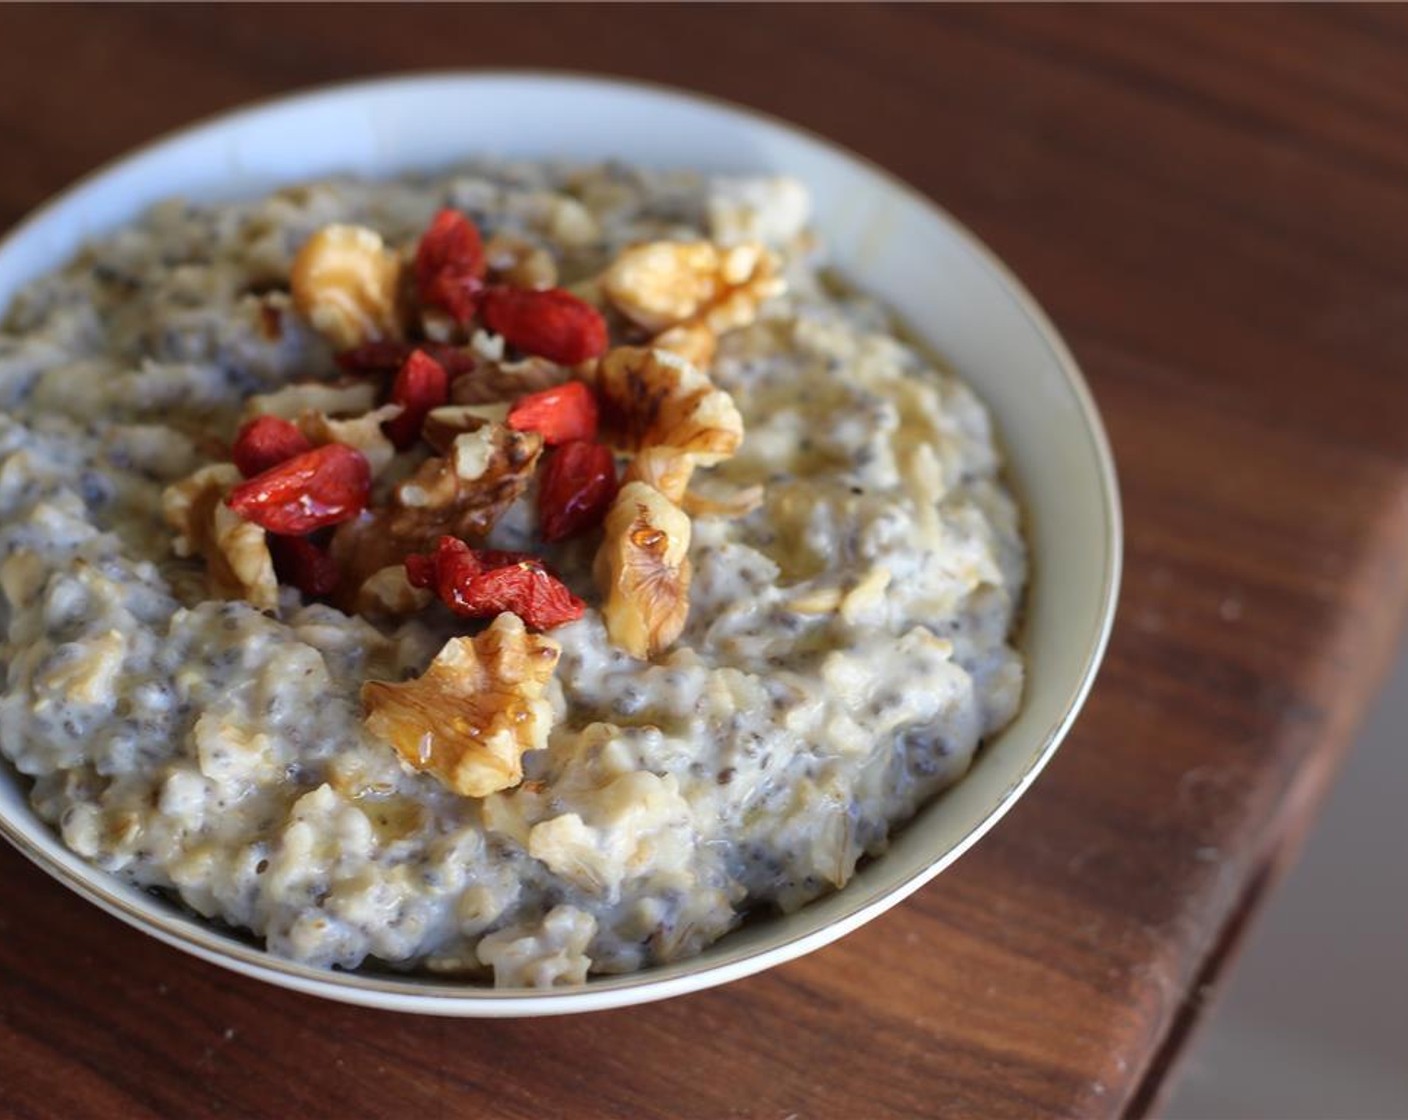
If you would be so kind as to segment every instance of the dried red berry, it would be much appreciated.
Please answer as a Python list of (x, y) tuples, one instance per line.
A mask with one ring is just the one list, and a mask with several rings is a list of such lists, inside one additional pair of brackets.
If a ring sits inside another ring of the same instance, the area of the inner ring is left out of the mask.
[(295, 587), (307, 597), (316, 598), (327, 596), (335, 590), (339, 581), (339, 569), (330, 554), (307, 537), (296, 537), (272, 535), (267, 539), (278, 581)]
[(485, 293), (482, 304), (483, 320), (490, 330), (503, 336), (508, 343), (523, 352), (544, 357), (559, 364), (573, 365), (601, 355), (606, 349), (608, 340), (605, 320), (596, 308), (563, 289), (530, 290), (496, 285)]
[(473, 320), (483, 290), (486, 264), (481, 236), (475, 225), (463, 214), (446, 208), (437, 214), (421, 240), (415, 257), (415, 273), (418, 293), (422, 304), (444, 310), (461, 326)]
[(514, 564), (538, 564), (538, 559), (529, 552), (511, 552), (501, 548), (471, 548), (457, 537), (441, 537), (435, 544), (435, 551), (428, 555), (415, 552), (406, 558), (406, 578), (412, 587), (435, 587), (441, 571), (452, 572), (456, 575), (471, 575)]
[(404, 564), (408, 583), (413, 587), (434, 589), (437, 584), (437, 574), (438, 568), (436, 555), (412, 554), (405, 557)]
[(538, 559), (523, 553), (470, 549), (464, 542), (449, 536), (441, 537), (432, 556), (408, 556), (405, 562), (408, 580), (413, 586), (433, 588), (444, 603), (456, 613), (466, 617), (487, 617), (506, 611), (517, 614), (529, 628), (544, 630), (581, 617), (586, 607)]
[(595, 440), (598, 422), (598, 407), (592, 390), (582, 381), (569, 382), (520, 397), (513, 405), (507, 417), (508, 426), (520, 431), (536, 431), (542, 435), (546, 444), (552, 446), (573, 441)]
[(313, 445), (294, 423), (276, 416), (264, 415), (252, 419), (241, 427), (233, 444), (232, 460), (243, 476), (249, 478), (310, 449)]
[(302, 536), (316, 529), (351, 519), (365, 508), (369, 499), (371, 472), (367, 460), (358, 450), (343, 444), (332, 443), (315, 448), (268, 469), (233, 489), (226, 499), (227, 504), (244, 518), (273, 533), (291, 536)]
[(508, 550), (486, 549), (475, 549), (473, 553), (476, 561), (483, 571), (525, 563), (537, 565), (556, 577), (556, 574), (543, 559), (530, 553)]
[(363, 376), (393, 376), (415, 350), (422, 350), (444, 367), (451, 380), (474, 370), (477, 366), (473, 357), (466, 349), (443, 343), (429, 342), (414, 343), (384, 340), (377, 340), (337, 353), (335, 360), (340, 369), (349, 374)]
[(616, 495), (618, 487), (615, 460), (611, 449), (603, 445), (584, 441), (574, 441), (562, 445), (553, 453), (540, 478), (537, 500), (540, 534), (544, 541), (553, 542), (573, 536), (592, 528), (601, 522)]
[(582, 618), (586, 605), (540, 565), (530, 562), (512, 566), (492, 569), (456, 588), (456, 599), (448, 605), (457, 613), (471, 617), (490, 617), (506, 610), (518, 615), (529, 629), (545, 630)]
[(422, 342), (416, 348), (423, 350), (444, 367), (451, 381), (476, 369), (476, 360), (468, 350), (450, 344), (430, 342)]
[(438, 539), (435, 552), (429, 555), (413, 554), (404, 559), (408, 581), (414, 587), (437, 589), (442, 573), (457, 578), (465, 578), (495, 568), (524, 563), (535, 563), (545, 567), (539, 559), (528, 553), (507, 550), (473, 549), (463, 541), (452, 536), (445, 535)]
[(395, 372), (414, 349), (414, 344), (392, 340), (374, 340), (336, 353), (335, 362), (343, 372), (354, 375), (389, 375)]
[(433, 409), (444, 405), (449, 400), (449, 378), (443, 366), (422, 350), (416, 350), (407, 359), (397, 374), (390, 393), (390, 402), (404, 406), (401, 414), (384, 424), (382, 429), (398, 450), (405, 450), (413, 446), (419, 439), (426, 415)]

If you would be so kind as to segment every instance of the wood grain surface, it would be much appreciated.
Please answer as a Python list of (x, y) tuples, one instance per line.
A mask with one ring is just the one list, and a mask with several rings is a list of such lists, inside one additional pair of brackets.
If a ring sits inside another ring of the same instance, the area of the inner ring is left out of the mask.
[(1106, 416), (1123, 479), (1128, 527), (1126, 584), (1110, 656), (1084, 716), (1046, 775), (987, 840), (912, 900), (826, 951), (724, 989), (630, 1011), (532, 1022), (450, 1022), (340, 1007), (251, 982), (173, 951), (101, 914), (4, 849), (0, 865), (0, 1115), (21, 1117), (402, 1116), (801, 1118), (1115, 1116), (1155, 1109), (1164, 1073), (1251, 897), (1307, 825), (1398, 635), (1408, 577), (1408, 8), (670, 7), (0, 8), (0, 226), (100, 162), (190, 119), (290, 88), (390, 70), (533, 64), (635, 75), (717, 93), (792, 119), (856, 149), (908, 179), (973, 227), (1026, 281), (1072, 343)]

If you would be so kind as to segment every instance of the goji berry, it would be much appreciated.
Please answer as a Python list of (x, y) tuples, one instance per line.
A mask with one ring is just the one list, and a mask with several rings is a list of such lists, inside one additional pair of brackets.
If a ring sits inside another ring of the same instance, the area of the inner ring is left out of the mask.
[(562, 444), (553, 454), (540, 477), (537, 499), (540, 534), (544, 541), (553, 542), (576, 535), (599, 524), (616, 496), (618, 485), (614, 455), (609, 447), (583, 440)]
[(471, 617), (488, 617), (507, 610), (519, 616), (527, 627), (537, 630), (546, 630), (581, 618), (585, 612), (585, 603), (574, 595), (558, 580), (538, 564), (523, 563), (484, 572), (456, 589), (456, 600), (448, 605), (458, 613)]
[(419, 243), (415, 260), (417, 290), (422, 303), (446, 311), (460, 326), (469, 323), (473, 318), (483, 291), (486, 264), (482, 240), (478, 229), (463, 213), (446, 208), (437, 214)]
[(306, 537), (272, 535), (267, 539), (276, 574), (281, 582), (293, 586), (311, 599), (330, 595), (339, 583), (339, 569), (331, 554)]
[(408, 581), (415, 587), (439, 589), (442, 579), (451, 580), (444, 587), (451, 587), (454, 580), (472, 577), (490, 569), (524, 563), (535, 563), (545, 567), (539, 559), (528, 553), (507, 550), (475, 549), (456, 537), (445, 535), (438, 539), (435, 552), (428, 555), (412, 554), (404, 559)]
[(449, 344), (425, 341), (417, 343), (386, 340), (377, 340), (337, 353), (335, 360), (340, 369), (349, 374), (364, 376), (393, 376), (415, 350), (422, 350), (444, 367), (451, 380), (476, 369), (475, 359), (469, 351)]
[(536, 431), (542, 435), (546, 444), (552, 446), (572, 441), (595, 440), (598, 423), (598, 408), (594, 393), (583, 381), (570, 381), (563, 384), (519, 397), (510, 410), (507, 419), (508, 426), (520, 431)]
[(313, 445), (295, 424), (278, 416), (264, 415), (250, 420), (240, 428), (232, 448), (232, 460), (242, 475), (249, 478), (310, 449)]
[(595, 307), (562, 289), (532, 290), (495, 286), (485, 293), (482, 305), (483, 320), (490, 330), (503, 336), (509, 344), (526, 353), (541, 356), (560, 364), (573, 365), (601, 355), (606, 349), (608, 340), (605, 320)]
[(473, 550), (462, 541), (448, 536), (439, 538), (435, 554), (408, 556), (405, 562), (408, 580), (413, 586), (432, 588), (452, 611), (466, 617), (485, 617), (507, 611), (517, 614), (529, 628), (543, 630), (582, 617), (586, 605), (574, 595), (538, 559), (527, 554), (494, 550)]
[(371, 474), (367, 460), (358, 450), (344, 444), (330, 443), (303, 453), (264, 471), (233, 489), (225, 502), (244, 518), (273, 533), (291, 536), (302, 536), (316, 529), (351, 519), (365, 508), (369, 498)]
[(435, 555), (417, 554), (406, 555), (404, 562), (407, 580), (411, 586), (419, 588), (435, 589), (437, 584), (437, 573), (438, 567)]
[(398, 450), (405, 450), (413, 446), (419, 439), (426, 415), (433, 409), (444, 405), (449, 400), (449, 378), (443, 366), (421, 349), (409, 355), (397, 374), (390, 393), (390, 402), (404, 406), (401, 414), (383, 424), (383, 430)]
[(525, 563), (538, 565), (551, 574), (556, 575), (542, 558), (529, 553), (510, 550), (484, 549), (475, 549), (473, 554), (482, 571)]
[(394, 373), (414, 349), (414, 344), (400, 341), (382, 339), (369, 341), (357, 346), (337, 352), (334, 359), (338, 367), (345, 373), (356, 375), (385, 375)]

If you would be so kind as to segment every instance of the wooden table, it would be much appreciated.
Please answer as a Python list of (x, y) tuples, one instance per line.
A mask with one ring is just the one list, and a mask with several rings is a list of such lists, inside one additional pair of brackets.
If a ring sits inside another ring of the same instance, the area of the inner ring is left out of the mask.
[(102, 915), (5, 849), (0, 859), (0, 1109), (6, 1116), (559, 1116), (799, 1118), (1113, 1116), (1154, 1110), (1171, 1061), (1256, 898), (1305, 830), (1395, 643), (1408, 581), (1408, 9), (748, 8), (92, 9), (0, 8), (0, 226), (101, 161), (189, 119), (286, 89), (380, 71), (479, 65), (545, 65), (631, 74), (711, 91), (791, 118), (866, 154), (942, 201), (1016, 268), (1068, 337), (1105, 412), (1122, 475), (1128, 524), (1127, 577), (1111, 654), (1084, 716), (1044, 778), (986, 841), (912, 900), (829, 950), (728, 988), (635, 1010), (540, 1022), (450, 1022), (341, 1007), (257, 984), (184, 956)]

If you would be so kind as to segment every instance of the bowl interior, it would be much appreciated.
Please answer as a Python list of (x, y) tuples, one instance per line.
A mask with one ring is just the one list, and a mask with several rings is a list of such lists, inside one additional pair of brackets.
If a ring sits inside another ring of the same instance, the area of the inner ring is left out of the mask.
[(815, 219), (835, 263), (851, 282), (897, 310), (911, 332), (948, 361), (990, 406), (1023, 507), (1034, 567), (1022, 644), (1028, 663), (1025, 703), (1016, 721), (982, 750), (968, 776), (903, 827), (886, 856), (865, 866), (846, 888), (788, 917), (750, 924), (693, 959), (632, 976), (594, 980), (582, 989), (550, 993), (492, 992), (426, 978), (324, 972), (277, 960), (93, 869), (67, 851), (27, 808), (21, 780), (9, 769), (0, 772), (0, 828), (30, 857), (102, 907), (183, 949), (266, 980), (340, 999), (408, 1010), (479, 1015), (558, 1013), (639, 1002), (723, 982), (799, 955), (849, 931), (906, 896), (962, 853), (1008, 808), (1053, 752), (1088, 691), (1109, 631), (1119, 578), (1120, 521), (1114, 473), (1096, 411), (1067, 351), (1038, 308), (997, 260), (948, 216), (885, 173), (818, 139), (746, 110), (676, 92), (628, 83), (562, 75), (486, 73), (391, 79), (316, 92), (243, 111), (187, 130), (96, 173), (35, 214), (0, 244), (0, 308), (22, 284), (68, 259), (85, 240), (135, 218), (151, 203), (176, 194), (201, 201), (250, 196), (301, 180), (342, 172), (380, 177), (447, 166), (468, 154), (577, 159), (617, 158), (646, 166), (695, 167), (715, 172), (786, 172), (805, 181), (813, 192)]

